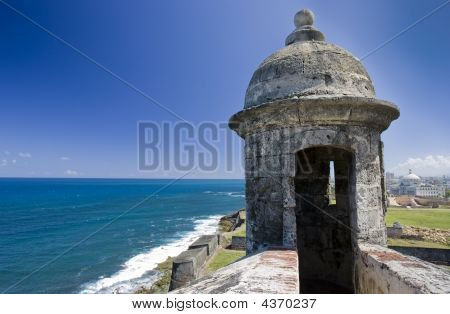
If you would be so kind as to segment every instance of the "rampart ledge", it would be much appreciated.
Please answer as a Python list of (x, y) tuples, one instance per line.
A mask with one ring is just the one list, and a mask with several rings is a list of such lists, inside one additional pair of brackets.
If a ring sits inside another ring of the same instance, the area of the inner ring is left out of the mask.
[[(450, 272), (443, 267), (432, 264), (411, 256), (404, 255), (391, 249), (378, 245), (360, 243), (356, 255), (354, 280), (356, 293), (366, 293), (398, 294), (413, 293), (417, 294), (432, 293), (450, 293)], [(279, 248), (274, 248), (247, 256), (207, 276), (193, 282), (188, 286), (170, 292), (177, 294), (213, 294), (230, 293), (251, 294), (256, 293), (279, 294), (298, 294), (300, 290), (298, 267), (299, 258), (296, 251)]]
[(405, 255), (388, 248), (382, 246), (369, 244), (360, 244), (356, 260), (355, 284), (357, 293), (377, 293), (392, 294), (413, 293), (418, 294), (443, 293), (450, 294), (450, 272), (443, 267), (432, 264), (411, 256)]
[(205, 277), (193, 282), (188, 286), (173, 291), (170, 293), (181, 294), (218, 294), (227, 293), (252, 294), (257, 293), (280, 294), (295, 294), (299, 292), (298, 259), (297, 252), (293, 250), (275, 249), (272, 249), (256, 253), (241, 259)]

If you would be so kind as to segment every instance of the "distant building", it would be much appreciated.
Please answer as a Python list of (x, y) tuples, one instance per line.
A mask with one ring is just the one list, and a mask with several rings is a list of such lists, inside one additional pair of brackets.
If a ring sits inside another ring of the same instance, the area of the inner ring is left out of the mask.
[(446, 188), (444, 186), (436, 185), (424, 184), (416, 187), (416, 196), (427, 198), (441, 198), (445, 197), (446, 192)]
[(448, 190), (450, 190), (450, 178), (446, 177), (448, 176), (443, 176), (442, 181), (442, 185)]
[(402, 178), (402, 182), (404, 185), (415, 186), (417, 185), (421, 182), (421, 178), (417, 175), (413, 173), (411, 169), (409, 169), (409, 174), (406, 176)]
[(409, 174), (399, 180), (395, 179), (395, 177), (387, 180), (388, 188), (388, 192), (393, 195), (401, 195), (414, 196), (426, 198), (442, 198), (446, 196), (446, 186), (439, 181), (434, 178), (421, 178), (417, 175), (413, 173), (410, 168)]
[(398, 195), (404, 195), (415, 196), (416, 194), (416, 190), (417, 186), (421, 183), (421, 178), (412, 172), (411, 168), (408, 175), (400, 179), (400, 184), (396, 185), (391, 188), (391, 194)]
[(402, 182), (396, 189), (393, 189), (393, 193), (392, 194), (396, 195), (400, 195), (415, 196), (416, 192), (416, 186), (414, 185), (406, 185), (406, 184)]

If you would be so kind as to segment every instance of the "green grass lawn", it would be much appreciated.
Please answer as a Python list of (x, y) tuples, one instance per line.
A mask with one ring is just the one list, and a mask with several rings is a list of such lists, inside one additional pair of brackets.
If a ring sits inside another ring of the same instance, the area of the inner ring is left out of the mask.
[(206, 269), (206, 273), (210, 273), (230, 264), (240, 258), (244, 256), (245, 256), (245, 251), (237, 250), (230, 250), (221, 248), (220, 247), (214, 256), (213, 256), (211, 260), (208, 264)]
[(431, 228), (446, 229), (450, 229), (450, 209), (415, 209), (393, 208), (389, 208), (387, 212), (386, 218), (386, 222), (388, 226), (392, 226), (393, 223), (397, 221), (406, 226), (410, 226)]
[(391, 246), (413, 247), (433, 248), (448, 249), (450, 247), (443, 244), (425, 241), (409, 239), (392, 238), (388, 238), (388, 245)]
[[(391, 226), (396, 221), (400, 222), (403, 226), (408, 226), (443, 229), (450, 229), (450, 209), (416, 209), (394, 208), (389, 208), (386, 217), (386, 225)], [(398, 239), (388, 238), (388, 245), (398, 246), (413, 247), (441, 248), (448, 249), (450, 248), (444, 244), (412, 239)]]

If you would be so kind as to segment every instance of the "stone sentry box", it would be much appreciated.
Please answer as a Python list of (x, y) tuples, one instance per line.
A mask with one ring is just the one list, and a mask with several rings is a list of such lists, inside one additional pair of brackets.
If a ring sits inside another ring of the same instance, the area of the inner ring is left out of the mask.
[[(386, 245), (386, 231), (384, 219), (386, 208), (383, 161), (383, 144), (379, 136), (399, 115), (399, 109), (392, 103), (376, 99), (373, 85), (369, 76), (360, 61), (343, 49), (324, 41), (324, 35), (312, 26), (314, 17), (310, 10), (301, 10), (295, 17), (296, 30), (286, 38), (286, 46), (266, 59), (255, 72), (247, 90), (244, 109), (231, 117), (229, 124), (245, 141), (246, 198), (247, 214), (247, 253), (251, 253), (268, 246), (282, 246), (295, 249), (299, 251), (301, 292), (354, 292), (355, 253), (359, 242)], [(336, 204), (331, 204), (328, 195), (330, 175), (334, 172)]]

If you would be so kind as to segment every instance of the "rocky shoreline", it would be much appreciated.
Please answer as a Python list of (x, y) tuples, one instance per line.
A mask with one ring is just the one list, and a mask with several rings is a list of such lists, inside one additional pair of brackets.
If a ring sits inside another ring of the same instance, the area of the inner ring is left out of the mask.
[[(149, 287), (142, 286), (135, 291), (136, 294), (164, 294), (169, 292), (171, 285), (174, 260), (179, 259), (180, 257), (191, 249), (196, 249), (196, 243), (204, 237), (209, 237), (206, 235), (201, 236), (195, 242), (191, 244), (188, 250), (175, 257), (169, 257), (163, 262), (158, 264), (153, 270), (159, 272), (160, 274), (159, 278)], [(241, 227), (245, 220), (245, 210), (241, 209), (230, 214), (221, 217), (218, 223), (217, 231), (215, 236), (217, 240), (216, 242), (218, 247), (223, 248), (231, 246), (232, 238), (231, 233)], [(201, 267), (201, 273), (204, 273), (207, 267), (207, 262), (212, 258), (206, 258), (206, 262)], [(211, 253), (214, 255), (215, 251)]]

